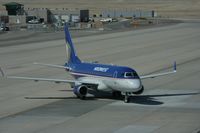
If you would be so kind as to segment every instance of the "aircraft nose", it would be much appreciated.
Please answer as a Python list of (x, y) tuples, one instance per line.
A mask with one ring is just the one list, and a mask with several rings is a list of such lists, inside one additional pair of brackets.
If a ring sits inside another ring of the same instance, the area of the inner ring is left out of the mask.
[(129, 83), (131, 87), (132, 88), (137, 89), (141, 87), (141, 81), (138, 79), (133, 79), (135, 80), (130, 80)]

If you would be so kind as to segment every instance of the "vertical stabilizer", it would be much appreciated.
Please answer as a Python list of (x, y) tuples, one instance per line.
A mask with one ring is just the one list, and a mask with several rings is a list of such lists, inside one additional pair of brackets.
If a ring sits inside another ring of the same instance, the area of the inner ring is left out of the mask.
[(71, 63), (81, 63), (81, 62), (77, 55), (76, 56), (76, 51), (75, 51), (73, 43), (71, 39), (71, 36), (69, 32), (67, 24), (65, 24), (65, 25), (64, 29), (65, 33), (66, 44), (67, 42), (66, 46), (68, 49), (68, 61), (69, 65)]

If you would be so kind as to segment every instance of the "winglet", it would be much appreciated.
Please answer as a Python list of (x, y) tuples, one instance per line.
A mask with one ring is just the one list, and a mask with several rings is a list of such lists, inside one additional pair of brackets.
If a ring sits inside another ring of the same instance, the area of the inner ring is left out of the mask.
[(174, 63), (174, 72), (176, 72), (177, 71), (176, 60)]
[(0, 66), (0, 70), (2, 77), (5, 77), (5, 75), (1, 67)]

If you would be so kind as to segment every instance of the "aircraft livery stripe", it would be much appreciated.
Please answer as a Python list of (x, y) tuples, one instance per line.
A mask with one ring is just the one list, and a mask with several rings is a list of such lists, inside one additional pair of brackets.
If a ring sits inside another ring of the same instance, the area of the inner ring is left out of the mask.
[[(74, 75), (74, 76), (90, 76), (90, 77), (94, 77), (94, 78), (110, 78), (110, 79), (130, 79), (130, 78), (116, 78), (116, 77), (114, 78), (114, 77), (110, 77), (110, 76), (91, 75), (93, 74), (77, 73), (77, 72), (70, 72), (70, 74)], [(132, 78), (131, 79), (132, 79)]]

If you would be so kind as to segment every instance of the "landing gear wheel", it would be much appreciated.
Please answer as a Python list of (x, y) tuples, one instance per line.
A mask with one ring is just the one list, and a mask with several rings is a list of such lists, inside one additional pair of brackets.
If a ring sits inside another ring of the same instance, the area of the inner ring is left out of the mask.
[(128, 94), (127, 92), (125, 95), (124, 101), (125, 103), (129, 103), (130, 99), (129, 95)]
[(86, 96), (78, 96), (77, 94), (77, 98), (82, 99), (80, 100), (85, 100)]
[(121, 98), (122, 96), (120, 91), (113, 91), (112, 94), (113, 97), (116, 98)]
[(81, 96), (80, 98), (81, 100), (85, 100), (86, 96)]

